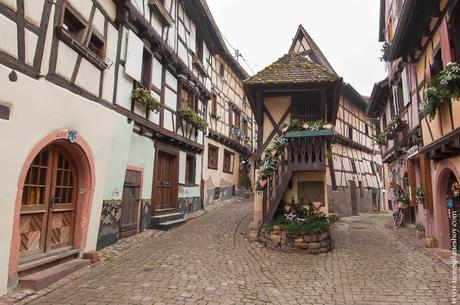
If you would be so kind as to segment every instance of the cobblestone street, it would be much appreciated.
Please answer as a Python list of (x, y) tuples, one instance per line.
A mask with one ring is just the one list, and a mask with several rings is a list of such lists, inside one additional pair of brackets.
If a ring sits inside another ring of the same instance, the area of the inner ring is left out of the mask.
[(166, 234), (142, 242), (138, 247), (128, 250), (123, 256), (102, 262), (78, 272), (54, 284), (47, 289), (22, 301), (31, 304), (253, 304), (423, 304), (449, 304), (450, 291), (448, 285), (450, 277), (449, 271), (440, 262), (403, 242), (383, 226), (388, 220), (389, 215), (370, 215), (346, 219), (337, 223), (334, 230), (336, 248), (332, 253), (316, 256), (278, 252), (260, 247), (257, 243), (249, 243), (243, 236), (251, 219), (252, 201), (240, 201), (227, 204)]

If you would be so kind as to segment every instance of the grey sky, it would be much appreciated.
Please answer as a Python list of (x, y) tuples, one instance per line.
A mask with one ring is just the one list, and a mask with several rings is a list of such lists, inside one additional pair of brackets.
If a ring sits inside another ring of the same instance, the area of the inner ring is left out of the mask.
[[(256, 72), (260, 70), (288, 52), (290, 46), (299, 24), (302, 24), (321, 49), (339, 75), (347, 82), (351, 84), (363, 95), (370, 95), (374, 83), (381, 80), (385, 77), (384, 64), (379, 59), (381, 46), (378, 42), (379, 0), (227, 0), (206, 0), (221, 31), (233, 47), (239, 50), (248, 61)], [(247, 68), (248, 73), (252, 74), (251, 70)]]

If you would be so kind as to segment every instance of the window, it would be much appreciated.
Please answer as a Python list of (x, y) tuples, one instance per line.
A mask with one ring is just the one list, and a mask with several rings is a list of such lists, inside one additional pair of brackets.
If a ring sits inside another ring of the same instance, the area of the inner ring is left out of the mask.
[(99, 34), (93, 31), (91, 34), (90, 40), (88, 46), (89, 49), (100, 58), (104, 58), (105, 54), (105, 45), (103, 37)]
[(105, 69), (109, 66), (104, 62), (106, 50), (105, 44), (106, 44), (104, 37), (88, 24), (88, 21), (83, 17), (74, 9), (69, 4), (63, 3), (61, 14), (56, 32), (59, 38), (82, 56), (100, 69)]
[(152, 70), (152, 55), (145, 48), (143, 52), (142, 65), (142, 73), (141, 80), (142, 86), (146, 88), (147, 89), (151, 89), (152, 77), (151, 78)]
[(185, 179), (185, 184), (187, 184), (192, 185), (190, 184), (195, 184), (195, 176), (196, 160), (194, 156), (192, 155), (187, 155), (186, 160)]
[(186, 106), (195, 111), (197, 111), (197, 106), (196, 99), (195, 95), (193, 91), (187, 87), (183, 85), (181, 91), (180, 98), (181, 104), (181, 108), (183, 108)]
[(317, 120), (323, 118), (320, 107), (321, 99), (319, 93), (309, 93), (311, 94), (306, 94), (299, 96), (294, 96), (293, 101), (293, 105), (292, 118), (297, 119), (301, 121), (307, 121)]
[(233, 153), (227, 150), (224, 150), (224, 155), (223, 170), (224, 172), (232, 174), (233, 173), (233, 169), (234, 155)]
[(355, 173), (356, 175), (357, 171), (355, 161), (356, 160), (351, 159), (351, 164), (353, 173)]
[(240, 122), (240, 114), (237, 110), (233, 110), (234, 114), (234, 125), (236, 128), (240, 128), (241, 127)]
[(349, 139), (351, 139), (352, 141), (353, 137), (353, 129), (350, 124), (349, 126), (348, 124), (348, 135)]
[(243, 119), (243, 131), (245, 136), (248, 136), (248, 123), (246, 119)]
[(79, 16), (74, 10), (67, 6), (65, 6), (64, 9), (64, 14), (62, 24), (62, 28), (68, 32), (73, 38), (83, 43), (83, 39), (85, 35), (85, 33), (86, 27), (85, 22), (82, 17)]
[(203, 59), (203, 41), (200, 36), (197, 35), (196, 38), (196, 55), (200, 62), (201, 61), (202, 63)]
[(439, 49), (434, 58), (433, 62), (431, 66), (431, 79), (432, 79), (437, 76), (437, 74), (443, 70), (443, 66), (441, 49)]
[(219, 148), (210, 144), (208, 146), (208, 168), (216, 170), (218, 169), (218, 154)]
[(221, 78), (224, 78), (225, 74), (225, 69), (224, 64), (221, 63), (219, 67), (219, 74)]
[(457, 2), (457, 3), (455, 7), (450, 15), (451, 19), (449, 23), (451, 34), (452, 39), (451, 40), (453, 52), (455, 61), (458, 62), (460, 61), (460, 2)]
[(212, 113), (217, 113), (217, 96), (218, 95), (214, 94), (212, 96), (211, 112)]
[(368, 137), (369, 135), (369, 128), (367, 124), (365, 122), (365, 133)]

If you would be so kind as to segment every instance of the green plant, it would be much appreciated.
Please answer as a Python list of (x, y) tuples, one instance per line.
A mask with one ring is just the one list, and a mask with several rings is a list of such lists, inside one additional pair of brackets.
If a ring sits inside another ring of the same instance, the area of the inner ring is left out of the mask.
[(188, 106), (184, 106), (183, 108), (178, 111), (179, 115), (184, 119), (190, 122), (194, 125), (199, 129), (203, 129), (204, 130), (206, 129), (208, 125), (205, 120), (194, 111), (190, 108)]
[(239, 183), (241, 187), (248, 188), (252, 187), (251, 186), (251, 182), (250, 178), (246, 175), (241, 175), (240, 178), (240, 183)]
[(269, 229), (273, 229), (276, 225), (282, 230), (288, 233), (293, 234), (304, 234), (309, 235), (317, 233), (324, 232), (329, 230), (329, 221), (325, 214), (321, 212), (315, 210), (309, 205), (303, 206), (298, 203), (292, 202), (290, 206), (291, 213), (278, 216), (278, 217), (268, 223), (266, 226)]
[(380, 61), (386, 61), (386, 60), (385, 56), (387, 51), (390, 47), (390, 44), (388, 42), (384, 42), (381, 49), (381, 56), (379, 57)]
[(219, 120), (222, 118), (216, 114), (218, 113), (212, 112), (210, 115), (210, 117), (214, 119)]
[(419, 223), (418, 222), (415, 226), (415, 230), (419, 232), (425, 232), (425, 226), (423, 224)]
[(405, 193), (401, 193), (397, 198), (397, 201), (403, 204), (408, 205), (410, 204), (410, 200), (409, 195)]
[(416, 194), (415, 194), (417, 202), (418, 201), (423, 201), (425, 197), (425, 194), (423, 189), (421, 188), (417, 188), (416, 190)]
[(388, 137), (386, 133), (387, 132), (379, 132), (374, 138), (377, 144), (382, 145), (384, 145), (388, 143)]
[(425, 87), (425, 96), (424, 100), (420, 106), (419, 112), (421, 117), (425, 117), (429, 116), (432, 120), (436, 114), (436, 111), (439, 106), (446, 103), (450, 103), (454, 99), (460, 97), (460, 65), (456, 63), (449, 63), (444, 70), (440, 72), (437, 76), (433, 78), (431, 84)]
[(138, 87), (140, 88), (137, 88), (132, 91), (132, 95), (131, 97), (133, 101), (138, 103), (142, 105), (147, 109), (157, 112), (161, 109), (161, 104), (156, 98), (152, 96), (149, 90), (142, 88)]

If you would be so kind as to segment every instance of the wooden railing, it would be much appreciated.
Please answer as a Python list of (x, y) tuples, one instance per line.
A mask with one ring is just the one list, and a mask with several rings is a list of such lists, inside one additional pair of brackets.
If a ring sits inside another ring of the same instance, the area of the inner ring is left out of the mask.
[(294, 137), (288, 139), (288, 145), (284, 152), (280, 157), (280, 165), (275, 173), (269, 180), (267, 186), (264, 191), (264, 199), (263, 203), (264, 215), (264, 222), (273, 218), (280, 202), (295, 171), (322, 171), (326, 169), (325, 158), (326, 160), (326, 149), (327, 137)]

